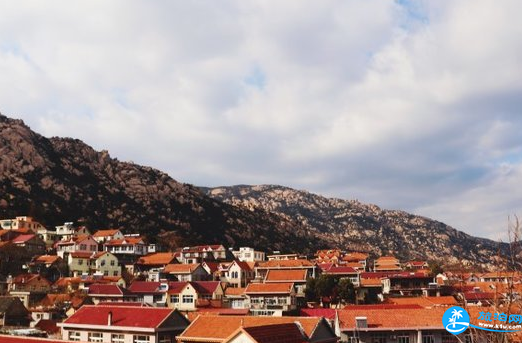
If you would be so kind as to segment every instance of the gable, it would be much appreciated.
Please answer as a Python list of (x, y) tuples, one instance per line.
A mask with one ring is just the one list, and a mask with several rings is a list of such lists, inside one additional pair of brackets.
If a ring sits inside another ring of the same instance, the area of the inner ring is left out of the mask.
[(163, 321), (159, 327), (161, 329), (167, 328), (172, 329), (184, 330), (190, 324), (189, 320), (184, 317), (179, 311), (175, 310)]
[(318, 324), (311, 337), (310, 338), (310, 342), (321, 342), (329, 340), (337, 341), (337, 337), (334, 332), (334, 331), (326, 321), (324, 317)]

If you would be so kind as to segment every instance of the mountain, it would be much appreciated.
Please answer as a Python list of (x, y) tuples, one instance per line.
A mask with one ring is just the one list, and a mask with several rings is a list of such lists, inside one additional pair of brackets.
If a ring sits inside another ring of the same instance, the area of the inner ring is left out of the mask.
[(456, 263), (460, 262), (472, 264), (480, 263), (491, 264), (500, 250), (504, 252), (508, 245), (485, 239), (473, 237), (438, 221), (396, 210), (384, 210), (373, 204), (364, 204), (355, 200), (346, 200), (327, 198), (304, 191), (300, 191), (285, 187), (272, 185), (251, 186), (240, 185), (231, 187), (201, 188), (205, 193), (213, 198), (238, 207), (247, 207), (253, 211), (262, 210), (278, 214), (284, 219), (297, 221), (309, 231), (326, 236), (328, 241), (336, 242), (335, 246), (350, 250), (363, 250), (377, 255), (386, 254), (394, 254), (404, 259), (442, 259), (447, 263)]
[(138, 232), (147, 236), (150, 241), (160, 241), (168, 247), (173, 247), (197, 244), (222, 243), (229, 246), (247, 245), (266, 250), (299, 251), (311, 252), (318, 247), (329, 245), (321, 235), (308, 230), (297, 222), (260, 210), (251, 210), (227, 204), (204, 195), (197, 187), (177, 182), (168, 175), (158, 170), (111, 158), (107, 151), (97, 151), (79, 140), (68, 138), (46, 138), (34, 132), (20, 120), (10, 119), (0, 114), (0, 218), (10, 218), (20, 215), (30, 215), (50, 227), (69, 221), (81, 222), (94, 230), (105, 228), (120, 228), (129, 233)]
[(71, 221), (82, 223), (93, 230), (105, 228), (119, 228), (129, 233), (139, 232), (153, 242), (160, 242), (171, 248), (189, 245), (219, 243), (235, 247), (250, 246), (267, 251), (300, 252), (309, 254), (326, 247), (369, 251), (375, 254), (392, 253), (403, 258), (440, 258), (450, 262), (489, 263), (498, 251), (507, 248), (492, 241), (470, 236), (439, 222), (400, 211), (386, 211), (374, 205), (336, 199), (329, 199), (306, 192), (279, 186), (242, 186), (211, 188), (201, 188), (178, 182), (159, 170), (112, 158), (107, 151), (97, 151), (80, 140), (68, 138), (46, 138), (34, 132), (20, 120), (10, 119), (0, 114), (0, 218), (9, 218), (19, 215), (30, 215), (49, 227)]

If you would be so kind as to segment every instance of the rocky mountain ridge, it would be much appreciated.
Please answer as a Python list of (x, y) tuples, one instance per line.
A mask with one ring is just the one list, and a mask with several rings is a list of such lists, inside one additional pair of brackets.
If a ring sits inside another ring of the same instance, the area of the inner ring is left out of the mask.
[(218, 200), (240, 207), (246, 207), (252, 210), (264, 210), (278, 214), (283, 218), (297, 221), (309, 230), (318, 232), (327, 236), (329, 241), (337, 242), (337, 246), (350, 250), (361, 250), (370, 252), (376, 255), (394, 254), (404, 259), (442, 259), (446, 262), (455, 263), (461, 262), (471, 264), (478, 263), (491, 264), (499, 250), (504, 251), (508, 246), (486, 239), (473, 237), (438, 221), (396, 210), (384, 210), (373, 204), (365, 204), (358, 201), (327, 198), (304, 191), (295, 190), (287, 187), (272, 185), (249, 186), (240, 185), (228, 187), (203, 188), (206, 194)]
[(0, 114), (0, 218), (11, 218), (18, 215), (30, 215), (50, 227), (61, 224), (66, 221), (73, 221), (85, 224), (92, 229), (120, 228), (129, 233), (138, 232), (147, 236), (150, 241), (160, 241), (170, 248), (194, 244), (222, 243), (229, 246), (252, 245), (261, 249), (294, 251), (298, 248), (311, 253), (317, 246), (328, 245), (321, 236), (306, 230), (300, 224), (265, 211), (252, 211), (223, 203), (206, 196), (196, 187), (178, 182), (159, 170), (111, 158), (107, 151), (98, 152), (80, 140), (68, 138), (46, 138), (34, 132), (20, 120), (10, 119)]

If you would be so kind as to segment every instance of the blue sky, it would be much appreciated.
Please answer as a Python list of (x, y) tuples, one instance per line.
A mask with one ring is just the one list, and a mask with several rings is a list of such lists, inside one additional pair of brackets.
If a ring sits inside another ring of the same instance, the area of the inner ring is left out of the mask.
[(400, 209), (437, 219), (465, 232), (495, 239), (506, 239), (507, 218), (521, 213), (522, 197), (516, 190), (522, 186), (522, 26), (518, 17), (522, 4), (517, 1), (387, 1), (238, 1), (86, 1), (18, 2), (0, 1), (0, 112), (21, 119), (45, 136), (70, 136), (83, 140), (99, 150), (108, 149), (113, 157), (155, 167), (165, 171), (179, 181), (207, 186), (242, 184), (281, 184), (329, 196), (374, 203), (384, 208)]

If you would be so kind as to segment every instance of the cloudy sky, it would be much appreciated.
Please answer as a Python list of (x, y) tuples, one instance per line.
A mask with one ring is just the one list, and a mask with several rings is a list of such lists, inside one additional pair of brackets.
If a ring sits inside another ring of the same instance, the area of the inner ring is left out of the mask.
[(243, 184), (281, 184), (333, 197), (371, 202), (388, 209), (401, 209), (437, 219), (466, 232), (495, 239), (504, 238), (509, 216), (522, 213), (522, 8), (520, 0), (487, 1), (451, 0), (269, 1), (0, 1), (0, 112), (21, 119), (41, 134), (78, 137), (97, 149), (108, 149), (113, 157), (160, 168), (179, 181), (208, 186)]

